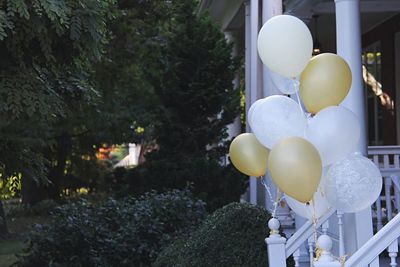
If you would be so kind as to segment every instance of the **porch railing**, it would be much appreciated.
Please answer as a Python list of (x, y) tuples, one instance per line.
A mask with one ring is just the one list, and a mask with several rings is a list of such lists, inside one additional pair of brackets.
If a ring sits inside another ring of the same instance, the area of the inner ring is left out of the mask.
[(389, 255), (391, 258), (391, 262), (390, 266), (397, 266), (396, 259), (398, 251), (398, 238), (400, 235), (400, 214), (398, 214), (391, 220), (370, 239), (357, 251), (346, 261), (345, 267), (353, 267), (366, 266), (372, 262), (377, 256), (387, 248), (388, 248)]
[(399, 212), (400, 204), (400, 146), (370, 146), (368, 149), (368, 155), (379, 168), (383, 177), (383, 191), (381, 195), (377, 200), (372, 208), (376, 227), (376, 230), (380, 230), (386, 222), (390, 221), (393, 217), (393, 216)]
[[(310, 266), (320, 267), (343, 266), (349, 267), (362, 266), (366, 266), (377, 260), (382, 251), (387, 250), (390, 262), (390, 266), (397, 266), (396, 260), (398, 252), (398, 239), (400, 235), (400, 215), (398, 215), (400, 206), (400, 146), (373, 146), (368, 148), (368, 156), (379, 168), (382, 174), (384, 186), (381, 195), (377, 200), (372, 207), (372, 212), (376, 234), (344, 263), (340, 263), (339, 259), (345, 255), (342, 219), (343, 214), (335, 211), (331, 211), (319, 220), (318, 224), (315, 227), (311, 222), (307, 222), (301, 227), (287, 240), (278, 234), (279, 222), (275, 219), (269, 226), (271, 230), (270, 236), (265, 240), (268, 246), (269, 262), (269, 266), (286, 266), (286, 259), (292, 255), (295, 261), (295, 266), (299, 266), (300, 247), (305, 243), (308, 248), (309, 254), (309, 262)], [(328, 219), (336, 214), (338, 223), (338, 236), (333, 238), (338, 244), (339, 255), (335, 257), (331, 255), (332, 241), (332, 237), (328, 236), (328, 230), (329, 226)], [(318, 243), (315, 245), (314, 226), (319, 234)], [(314, 251), (315, 246), (319, 247), (319, 255), (314, 260)]]

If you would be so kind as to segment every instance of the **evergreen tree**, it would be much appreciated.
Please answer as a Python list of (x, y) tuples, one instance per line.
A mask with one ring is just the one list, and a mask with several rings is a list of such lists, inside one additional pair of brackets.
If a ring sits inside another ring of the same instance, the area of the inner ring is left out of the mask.
[(234, 90), (232, 82), (234, 78), (237, 65), (231, 55), (232, 45), (228, 44), (223, 34), (207, 15), (200, 15), (196, 13), (197, 2), (190, 0), (174, 2), (172, 16), (166, 25), (165, 42), (162, 48), (160, 62), (160, 71), (154, 79), (153, 85), (161, 103), (159, 114), (160, 123), (156, 130), (161, 153), (174, 153), (210, 155), (210, 146), (217, 147), (226, 136), (226, 126), (238, 116), (240, 105), (239, 90)]
[(220, 162), (227, 152), (227, 147), (224, 141), (227, 136), (227, 125), (233, 121), (235, 117), (239, 115), (240, 103), (240, 92), (234, 88), (232, 83), (237, 69), (236, 60), (231, 57), (232, 45), (228, 43), (217, 25), (213, 23), (208, 15), (197, 14), (197, 1), (187, 0), (183, 1), (172, 1), (170, 8), (170, 16), (163, 25), (163, 31), (160, 37), (160, 50), (161, 56), (158, 61), (158, 71), (149, 73), (155, 93), (160, 103), (156, 108), (155, 138), (160, 149), (147, 157), (146, 164), (131, 173), (132, 188), (138, 194), (151, 188), (156, 189), (184, 187), (188, 182), (194, 183), (194, 192), (208, 202), (209, 209), (214, 209), (232, 201), (237, 201), (244, 189), (244, 178), (233, 170), (231, 166), (221, 166)]

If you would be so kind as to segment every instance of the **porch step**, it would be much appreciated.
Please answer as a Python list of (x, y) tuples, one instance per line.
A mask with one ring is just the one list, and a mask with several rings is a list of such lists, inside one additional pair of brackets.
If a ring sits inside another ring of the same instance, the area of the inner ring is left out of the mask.
[[(390, 258), (388, 257), (382, 257), (381, 255), (380, 260), (380, 267), (390, 267)], [(300, 263), (299, 267), (310, 267), (310, 266), (309, 262), (304, 262)], [(399, 261), (398, 264), (400, 263)]]

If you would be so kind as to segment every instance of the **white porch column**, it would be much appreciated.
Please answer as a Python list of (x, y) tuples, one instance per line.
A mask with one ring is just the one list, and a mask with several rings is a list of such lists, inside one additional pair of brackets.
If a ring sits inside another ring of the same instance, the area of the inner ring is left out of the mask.
[[(250, 55), (250, 50), (251, 52), (250, 45), (250, 4), (249, 0), (245, 0), (244, 2), (245, 8), (245, 95), (246, 119), (247, 117), (249, 108), (251, 104), (250, 75), (250, 62), (251, 64)], [(251, 179), (249, 182), (249, 186), (244, 195), (246, 196), (243, 198), (251, 203), (254, 203), (251, 199)], [(247, 122), (246, 124), (246, 132), (250, 132), (250, 128)]]
[(400, 144), (400, 94), (396, 92), (400, 92), (400, 32), (399, 32), (395, 34), (395, 77), (396, 90), (395, 88), (396, 96), (395, 108), (396, 110), (397, 140), (397, 144)]
[[(253, 102), (262, 97), (261, 77), (261, 67), (260, 60), (258, 56), (257, 45), (257, 41), (258, 33), (260, 28), (259, 21), (259, 0), (250, 0), (250, 7), (246, 6), (246, 45), (248, 45), (246, 48), (246, 55), (250, 55), (249, 69), (248, 77), (250, 77), (250, 97), (249, 101), (246, 101), (247, 107), (246, 106), (247, 112)], [(250, 203), (255, 204), (264, 205), (265, 200), (264, 197), (265, 193), (259, 180), (254, 177), (250, 177)], [(248, 18), (247, 8), (249, 8), (249, 16)], [(250, 51), (248, 51), (247, 47), (248, 47)], [(247, 57), (246, 60), (247, 63)]]
[[(251, 45), (250, 34), (250, 4), (249, 0), (245, 0), (244, 2), (245, 8), (245, 93), (246, 119), (248, 115), (248, 111), (251, 105), (251, 93), (250, 72), (251, 74), (250, 68), (251, 62), (250, 58), (251, 54), (250, 52), (251, 50), (250, 43)], [(248, 123), (246, 123), (246, 132), (250, 132), (250, 127)]]
[[(358, 147), (359, 151), (366, 155), (367, 151), (367, 147), (365, 97), (362, 78), (361, 53), (361, 39), (360, 16), (359, 0), (335, 0), (336, 16), (337, 53), (347, 61), (351, 69), (353, 80), (351, 89), (348, 95), (342, 105), (350, 109), (358, 116), (361, 126), (361, 135)], [(373, 234), (371, 208), (370, 208), (355, 214), (345, 214), (344, 219), (344, 227), (345, 249), (347, 254), (351, 254), (363, 245)], [(377, 260), (369, 266), (379, 266), (379, 261)]]
[(367, 151), (366, 119), (365, 98), (362, 76), (361, 47), (361, 36), (360, 19), (359, 0), (335, 0), (336, 12), (336, 24), (337, 46), (337, 54), (344, 58), (350, 66), (352, 73), (352, 86), (348, 95), (343, 102), (342, 105), (353, 111), (359, 118), (362, 131), (358, 147), (359, 151), (366, 155)]
[[(262, 24), (264, 25), (271, 17), (282, 14), (282, 0), (262, 0)], [(262, 64), (263, 76), (263, 96), (265, 97), (277, 94), (280, 94), (275, 88), (272, 83), (270, 76), (268, 67)], [(266, 175), (267, 178), (265, 182), (270, 187), (271, 195), (275, 201), (276, 195), (276, 189), (277, 189), (270, 176), (268, 172)], [(271, 202), (269, 194), (266, 191), (265, 197), (266, 197), (265, 201), (265, 205), (268, 210), (273, 210), (273, 203)]]
[[(282, 0), (263, 0), (262, 5), (263, 10), (262, 11), (262, 24), (264, 25), (268, 20), (274, 16), (283, 14), (282, 13)], [(275, 88), (276, 87), (272, 85), (271, 77), (270, 79), (269, 69), (264, 65), (263, 66), (263, 91), (264, 97), (272, 95), (281, 94), (283, 94)]]

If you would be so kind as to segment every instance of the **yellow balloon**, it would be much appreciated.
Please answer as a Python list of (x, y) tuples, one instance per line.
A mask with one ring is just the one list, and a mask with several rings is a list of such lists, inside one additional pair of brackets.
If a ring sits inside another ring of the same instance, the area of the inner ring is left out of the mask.
[(289, 196), (301, 202), (305, 203), (311, 200), (319, 185), (322, 173), (322, 162), (318, 151), (311, 143), (304, 139), (299, 137), (289, 137), (278, 142), (272, 149), (269, 156), (268, 165), (272, 180), (273, 180), (280, 190)]
[(350, 68), (346, 61), (336, 54), (328, 53), (323, 53), (312, 58), (302, 73), (300, 80), (300, 95), (303, 102), (308, 111), (315, 115), (320, 110), (329, 106), (337, 105), (342, 102), (349, 92), (352, 82), (352, 76)]
[(232, 142), (230, 146), (229, 153), (230, 158), (234, 166), (241, 172), (247, 175), (259, 177), (265, 174), (267, 167), (267, 162), (269, 153), (267, 149), (259, 143), (254, 134), (250, 133), (243, 133), (236, 137)]

